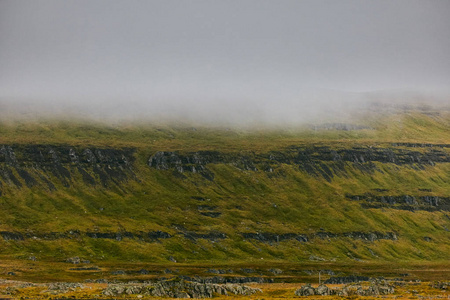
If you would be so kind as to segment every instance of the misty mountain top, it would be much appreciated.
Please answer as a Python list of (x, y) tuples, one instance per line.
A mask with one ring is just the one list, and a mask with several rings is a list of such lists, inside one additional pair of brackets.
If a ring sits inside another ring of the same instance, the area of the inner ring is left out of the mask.
[(432, 115), (450, 111), (450, 98), (447, 94), (404, 92), (406, 91), (389, 91), (365, 93), (355, 93), (324, 90), (304, 92), (301, 97), (296, 97), (272, 100), (268, 99), (211, 99), (207, 100), (183, 99), (179, 100), (171, 99), (41, 99), (28, 99), (0, 98), (0, 117), (5, 120), (65, 119), (70, 118), (111, 123), (119, 122), (174, 123), (199, 124), (209, 126), (264, 126), (275, 127), (282, 126), (300, 126), (308, 124), (320, 124), (334, 122), (354, 122), (366, 118), (368, 113), (372, 118), (379, 114), (390, 114), (417, 111)]

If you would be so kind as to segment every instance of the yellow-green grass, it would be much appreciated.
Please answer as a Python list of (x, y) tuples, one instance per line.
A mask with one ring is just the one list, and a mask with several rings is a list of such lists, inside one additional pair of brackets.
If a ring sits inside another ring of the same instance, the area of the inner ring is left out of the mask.
[[(85, 278), (80, 273), (60, 271), (69, 267), (64, 261), (69, 257), (80, 256), (101, 267), (123, 263), (127, 264), (167, 266), (206, 266), (247, 265), (268, 266), (299, 264), (311, 264), (310, 257), (317, 256), (326, 260), (317, 265), (361, 266), (418, 265), (430, 263), (440, 265), (450, 259), (449, 217), (446, 211), (408, 211), (386, 207), (382, 209), (364, 209), (359, 201), (350, 201), (346, 196), (370, 193), (379, 195), (450, 196), (450, 163), (439, 163), (434, 166), (398, 165), (374, 162), (378, 171), (364, 172), (347, 163), (344, 175), (334, 176), (331, 181), (301, 171), (298, 166), (280, 164), (271, 175), (262, 171), (244, 171), (227, 164), (212, 164), (207, 167), (216, 175), (212, 182), (198, 174), (187, 173), (184, 180), (170, 170), (165, 171), (148, 168), (147, 159), (157, 151), (178, 151), (186, 153), (202, 150), (213, 150), (237, 155), (241, 153), (264, 153), (283, 150), (290, 146), (326, 146), (339, 149), (357, 146), (391, 147), (391, 143), (450, 144), (450, 124), (448, 111), (437, 115), (411, 113), (367, 118), (358, 122), (372, 128), (352, 131), (314, 130), (308, 127), (280, 129), (245, 129), (198, 126), (193, 127), (182, 124), (125, 124), (85, 123), (78, 120), (61, 121), (47, 120), (28, 122), (5, 121), (0, 126), (0, 144), (17, 145), (42, 144), (88, 147), (135, 147), (133, 171), (138, 180), (130, 178), (125, 182), (107, 187), (86, 185), (75, 172), (70, 187), (65, 187), (51, 174), (46, 174), (57, 187), (53, 192), (41, 186), (19, 188), (4, 182), (0, 199), (0, 231), (45, 233), (75, 230), (107, 232), (127, 231), (132, 233), (162, 230), (172, 235), (170, 239), (148, 242), (125, 238), (121, 241), (83, 237), (74, 239), (27, 239), (23, 241), (0, 241), (0, 252), (3, 258), (18, 266), (39, 265), (42, 270), (20, 271), (21, 276), (36, 280), (41, 275), (47, 280)], [(398, 240), (379, 240), (372, 242), (347, 238), (313, 239), (306, 243), (290, 240), (268, 243), (242, 238), (241, 233), (252, 232), (313, 234), (322, 231), (339, 234), (349, 232), (397, 232)], [(188, 240), (180, 232), (180, 225), (186, 230), (201, 233), (216, 231), (226, 234), (228, 239), (213, 241), (204, 239)], [(216, 218), (200, 215), (198, 205), (209, 205), (223, 214)], [(53, 274), (44, 267), (57, 266)], [(208, 200), (200, 202), (192, 196), (200, 196)], [(36, 263), (27, 260), (31, 256), (38, 257)], [(179, 263), (170, 263), (169, 256), (174, 257)], [(415, 151), (424, 152), (427, 148), (415, 148)], [(380, 193), (376, 189), (389, 190)], [(439, 150), (450, 152), (449, 148)]]

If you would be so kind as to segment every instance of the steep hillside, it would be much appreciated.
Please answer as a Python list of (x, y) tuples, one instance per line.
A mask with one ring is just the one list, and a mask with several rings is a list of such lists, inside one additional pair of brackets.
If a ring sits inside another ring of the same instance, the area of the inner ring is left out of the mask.
[(222, 264), (226, 262), (295, 262), (318, 261), (326, 262), (389, 261), (403, 262), (444, 261), (450, 259), (450, 118), (448, 112), (411, 112), (372, 117), (353, 123), (328, 123), (288, 129), (248, 129), (244, 130), (198, 126), (129, 124), (109, 125), (76, 121), (3, 122), (0, 127), (0, 248), (3, 259), (24, 260), (31, 258), (42, 261), (57, 262), (76, 256), (93, 261), (160, 263), (201, 263)]

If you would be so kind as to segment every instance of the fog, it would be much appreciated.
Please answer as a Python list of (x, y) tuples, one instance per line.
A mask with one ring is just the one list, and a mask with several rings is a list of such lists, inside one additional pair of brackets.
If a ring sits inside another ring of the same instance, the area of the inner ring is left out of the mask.
[(104, 120), (179, 120), (212, 123), (247, 124), (284, 124), (312, 122), (320, 118), (349, 117), (376, 101), (395, 102), (437, 102), (444, 105), (449, 103), (450, 77), (450, 2), (402, 0), (392, 1), (271, 1), (251, 0), (229, 1), (127, 1), (105, 0), (27, 1), (1, 0), (0, 8), (0, 116), (17, 115), (28, 117), (42, 115), (71, 115)]

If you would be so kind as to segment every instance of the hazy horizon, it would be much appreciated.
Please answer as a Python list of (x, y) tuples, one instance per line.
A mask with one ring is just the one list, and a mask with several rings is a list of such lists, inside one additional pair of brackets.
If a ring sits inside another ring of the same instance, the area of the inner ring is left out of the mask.
[(184, 119), (205, 122), (286, 124), (310, 122), (320, 117), (350, 115), (385, 93), (385, 101), (437, 101), (447, 105), (450, 93), (450, 2), (434, 0), (364, 1), (349, 0), (339, 1), (255, 1), (116, 1), (52, 0), (20, 1), (2, 0), (0, 4), (0, 101), (3, 109), (34, 114), (72, 114), (101, 119)]

